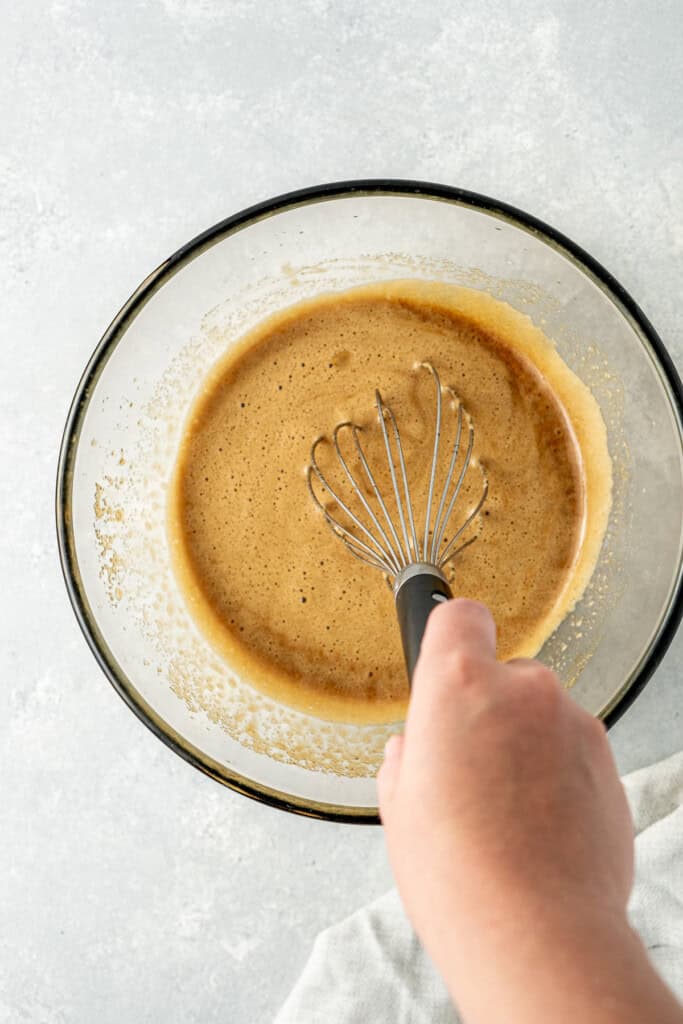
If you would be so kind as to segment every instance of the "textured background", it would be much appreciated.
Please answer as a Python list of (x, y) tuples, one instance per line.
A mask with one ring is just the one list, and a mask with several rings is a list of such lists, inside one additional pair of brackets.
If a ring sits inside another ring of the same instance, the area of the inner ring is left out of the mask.
[[(57, 565), (52, 492), (58, 444), (72, 389), (107, 322), (146, 273), (189, 237), (226, 215), (272, 194), (324, 180), (383, 175), (440, 180), (497, 196), (543, 217), (587, 248), (631, 290), (683, 366), (680, 305), (683, 264), (683, 109), (680, 52), (683, 12), (680, 2), (542, 0), (393, 3), (361, 0), (259, 0), (153, 0), (100, 4), (97, 0), (3, 3), (0, 54), (0, 444), (2, 448), (0, 558), (0, 1022), (130, 1022), (268, 1022), (296, 976), (316, 931), (389, 886), (381, 831), (317, 823), (280, 814), (223, 790), (177, 759), (137, 722), (100, 675), (70, 612)], [(642, 696), (611, 735), (622, 770), (640, 766), (683, 745), (679, 669), (683, 634)]]

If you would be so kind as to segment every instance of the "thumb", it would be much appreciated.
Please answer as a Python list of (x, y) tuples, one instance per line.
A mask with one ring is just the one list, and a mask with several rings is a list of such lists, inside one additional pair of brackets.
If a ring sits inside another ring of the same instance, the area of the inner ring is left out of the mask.
[(384, 753), (384, 760), (377, 775), (378, 797), (380, 813), (383, 823), (388, 813), (397, 787), (399, 777), (403, 751), (404, 739), (402, 735), (392, 735), (387, 742)]

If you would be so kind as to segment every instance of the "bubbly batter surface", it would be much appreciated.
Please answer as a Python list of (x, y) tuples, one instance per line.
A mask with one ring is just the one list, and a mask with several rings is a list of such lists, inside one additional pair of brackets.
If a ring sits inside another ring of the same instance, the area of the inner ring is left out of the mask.
[[(380, 572), (357, 562), (327, 527), (308, 495), (305, 472), (312, 440), (350, 418), (366, 427), (368, 452), (382, 479), (382, 454), (372, 428), (374, 391), (378, 388), (395, 413), (405, 442), (408, 471), (417, 503), (426, 492), (434, 425), (434, 385), (428, 374), (414, 371), (415, 363), (428, 359), (461, 399), (476, 425), (475, 457), (486, 467), (490, 494), (473, 532), (480, 535), (449, 567), (453, 593), (482, 600), (492, 609), (498, 628), (498, 657), (533, 656), (580, 596), (594, 568), (610, 509), (611, 473), (604, 425), (596, 402), (530, 320), (484, 293), (433, 283), (397, 280), (319, 297), (289, 308), (263, 322), (218, 364), (204, 382), (186, 424), (170, 492), (169, 533), (177, 578), (198, 626), (238, 673), (277, 699), (320, 716), (340, 720), (389, 720), (403, 717), (408, 693), (392, 594)], [(471, 468), (452, 521), (462, 520), (481, 489), (481, 475)], [(448, 450), (455, 428), (454, 412), (444, 409), (444, 445)], [(330, 450), (322, 449), (321, 464), (334, 476)]]

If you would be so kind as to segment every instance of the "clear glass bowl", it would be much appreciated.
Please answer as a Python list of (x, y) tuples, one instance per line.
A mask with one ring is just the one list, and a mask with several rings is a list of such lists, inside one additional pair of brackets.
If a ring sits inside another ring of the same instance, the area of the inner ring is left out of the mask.
[(266, 314), (313, 294), (383, 279), (407, 277), (439, 279), (487, 291), (529, 315), (555, 342), (563, 358), (592, 390), (604, 413), (615, 472), (615, 499), (608, 532), (594, 578), (583, 600), (541, 651), (541, 658), (555, 668), (580, 704), (610, 724), (625, 709), (659, 662), (681, 619), (682, 479), (681, 383), (659, 338), (630, 297), (592, 258), (546, 225), (501, 203), (453, 188), (405, 181), (362, 181), (316, 187), (268, 201), (223, 221), (183, 247), (143, 282), (105, 332), (79, 383), (65, 429), (58, 472), (57, 515), (61, 560), (71, 601), (84, 634), (104, 672), (130, 707), (161, 739), (192, 764), (232, 788), (279, 807), (328, 819), (376, 822), (375, 774), (388, 733), (397, 727), (326, 723), (283, 707), (255, 691), (212, 651), (191, 622), (172, 575), (165, 529), (166, 489), (184, 418), (205, 372), (229, 345)]

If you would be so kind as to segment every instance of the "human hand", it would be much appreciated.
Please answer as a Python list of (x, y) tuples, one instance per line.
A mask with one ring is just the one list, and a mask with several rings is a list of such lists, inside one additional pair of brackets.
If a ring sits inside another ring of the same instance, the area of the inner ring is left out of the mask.
[[(551, 671), (535, 661), (500, 663), (495, 660), (495, 626), (487, 608), (474, 602), (456, 599), (437, 607), (430, 617), (416, 671), (405, 734), (391, 739), (378, 778), (380, 808), (392, 867), (408, 916), (462, 1008), (470, 1008), (474, 1019), (495, 1021), (491, 991), (503, 987), (507, 1020), (513, 1021), (516, 998), (522, 1020), (535, 1020), (523, 991), (529, 975), (559, 958), (598, 954), (604, 944), (638, 961), (642, 950), (627, 926), (626, 907), (633, 877), (633, 841), (630, 814), (602, 724), (574, 703)], [(552, 1001), (537, 1019), (565, 1020)], [(586, 962), (571, 962), (569, 974), (584, 972)]]

